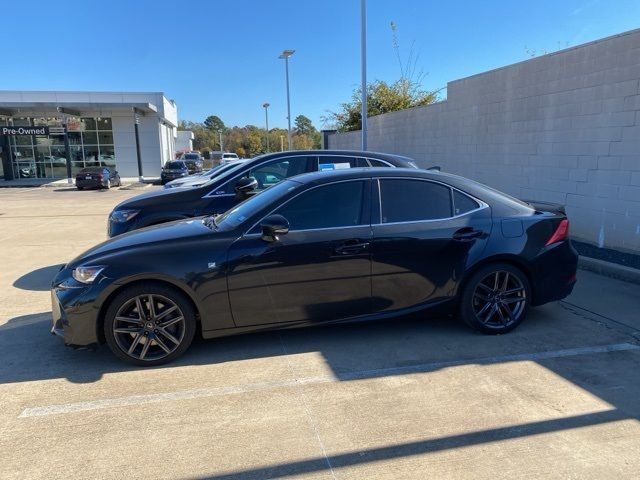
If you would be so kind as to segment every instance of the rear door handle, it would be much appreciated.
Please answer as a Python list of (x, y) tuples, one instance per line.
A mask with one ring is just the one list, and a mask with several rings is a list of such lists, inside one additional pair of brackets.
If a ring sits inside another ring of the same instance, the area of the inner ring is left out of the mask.
[(453, 240), (465, 241), (474, 239), (479, 237), (483, 235), (483, 232), (469, 227), (465, 227), (457, 231), (453, 234)]
[(369, 247), (370, 243), (368, 242), (357, 243), (353, 243), (345, 242), (346, 243), (340, 246), (335, 249), (335, 253), (343, 255), (356, 254), (361, 252), (365, 250)]

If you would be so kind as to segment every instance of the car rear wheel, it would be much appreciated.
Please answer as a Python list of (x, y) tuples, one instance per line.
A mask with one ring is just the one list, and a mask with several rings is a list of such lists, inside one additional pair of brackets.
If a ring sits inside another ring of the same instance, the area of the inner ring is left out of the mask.
[(466, 323), (474, 329), (487, 334), (499, 334), (509, 332), (518, 326), (526, 317), (531, 297), (531, 291), (528, 279), (522, 271), (512, 265), (504, 263), (486, 265), (478, 271), (470, 278), (465, 287), (462, 294), (460, 309), (461, 316)]
[(184, 353), (191, 344), (195, 334), (196, 326), (195, 312), (190, 302), (184, 294), (170, 287), (151, 283), (137, 285), (127, 288), (116, 296), (107, 309), (104, 325), (105, 338), (109, 347), (118, 358), (135, 365), (148, 366), (159, 365), (172, 361)]
[(77, 190), (83, 190), (83, 187), (79, 186), (77, 186)]

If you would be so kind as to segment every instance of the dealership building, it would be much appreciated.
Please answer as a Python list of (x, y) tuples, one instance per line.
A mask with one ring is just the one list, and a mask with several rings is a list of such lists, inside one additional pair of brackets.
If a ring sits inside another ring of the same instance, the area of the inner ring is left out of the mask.
[(66, 178), (86, 167), (99, 166), (113, 167), (124, 177), (158, 177), (163, 164), (174, 157), (177, 128), (177, 109), (174, 101), (167, 99), (162, 92), (143, 93), (132, 92), (0, 91), (0, 178), (7, 180), (23, 178)]

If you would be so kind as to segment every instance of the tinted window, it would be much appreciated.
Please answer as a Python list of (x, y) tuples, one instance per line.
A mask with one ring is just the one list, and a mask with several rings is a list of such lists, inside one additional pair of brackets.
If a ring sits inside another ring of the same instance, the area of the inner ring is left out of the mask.
[(185, 168), (185, 164), (182, 162), (174, 161), (170, 161), (165, 164), (165, 168), (170, 169), (183, 169)]
[(454, 190), (453, 194), (454, 208), (454, 215), (460, 215), (473, 210), (479, 208), (479, 204), (474, 200), (466, 195), (458, 191)]
[(315, 188), (304, 193), (293, 199), (275, 212), (282, 215), (289, 221), (291, 230), (299, 230), (362, 225), (364, 181), (351, 181), (338, 183)]
[[(246, 172), (239, 178), (250, 176), (255, 178), (258, 183), (258, 189), (261, 190), (274, 185), (287, 178), (307, 172), (308, 157), (290, 157), (283, 159), (277, 159), (252, 169), (248, 172)], [(226, 189), (226, 193), (235, 193), (235, 185), (238, 179), (234, 179), (227, 184)]]
[(319, 171), (342, 169), (351, 168), (355, 168), (361, 166), (368, 166), (364, 160), (359, 158), (342, 156), (319, 156)]
[(196, 154), (185, 154), (183, 157), (183, 158), (191, 160), (198, 160), (200, 157), (200, 155)]
[(369, 162), (372, 167), (387, 167), (390, 166), (386, 163), (379, 160), (369, 158), (368, 160)]
[(451, 217), (452, 213), (450, 187), (428, 181), (395, 179), (380, 180), (380, 187), (382, 207), (382, 223), (428, 220)]

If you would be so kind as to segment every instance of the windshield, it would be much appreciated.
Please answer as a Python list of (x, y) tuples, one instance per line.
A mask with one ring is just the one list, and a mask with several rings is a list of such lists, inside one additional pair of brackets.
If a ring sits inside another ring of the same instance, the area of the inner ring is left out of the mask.
[(168, 169), (181, 169), (185, 168), (185, 164), (182, 162), (174, 161), (170, 161), (165, 164), (165, 168)]
[(230, 230), (236, 228), (257, 212), (268, 206), (281, 197), (290, 191), (300, 186), (298, 182), (289, 180), (285, 180), (273, 186), (266, 189), (262, 192), (251, 197), (237, 205), (223, 214), (215, 218), (215, 223), (219, 230)]
[(182, 156), (184, 157), (182, 158), (192, 160), (197, 160), (200, 158), (198, 154), (186, 154)]

